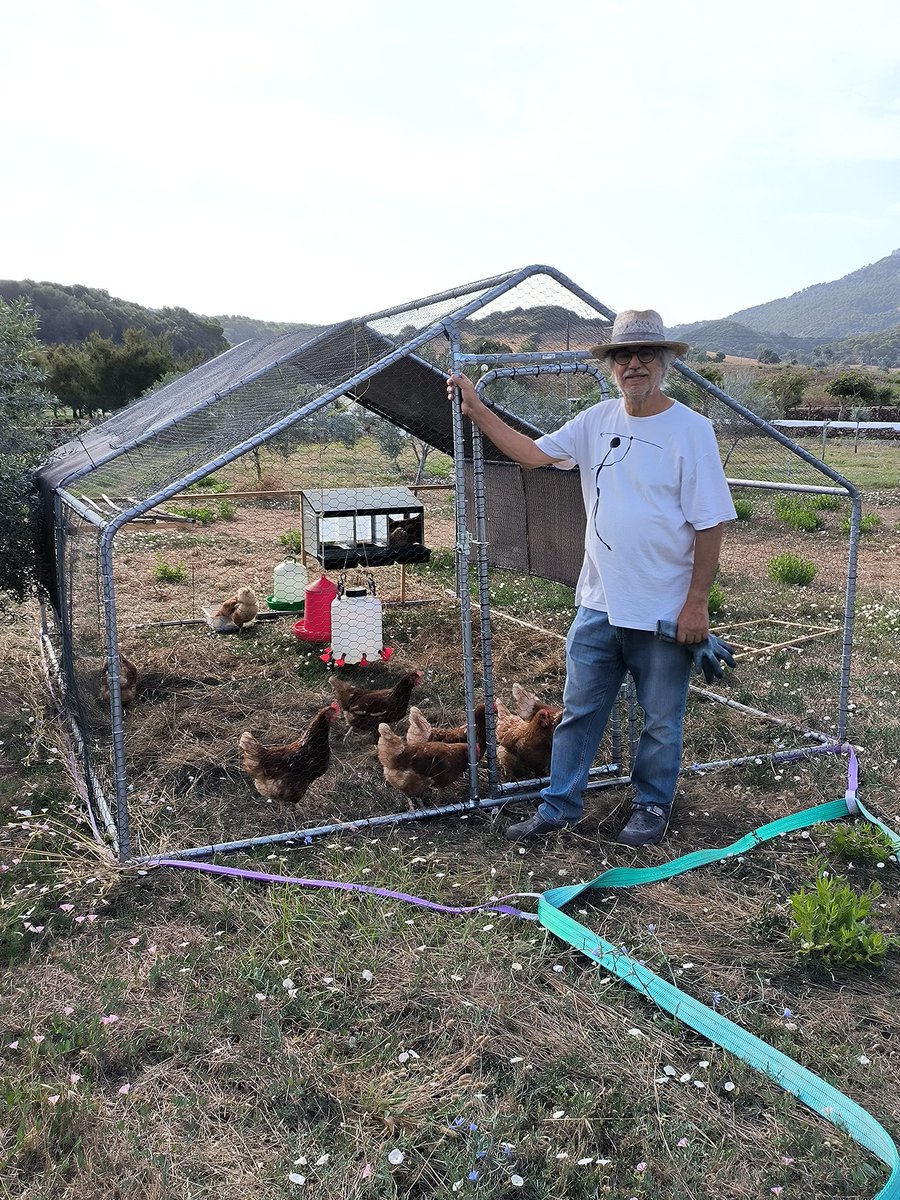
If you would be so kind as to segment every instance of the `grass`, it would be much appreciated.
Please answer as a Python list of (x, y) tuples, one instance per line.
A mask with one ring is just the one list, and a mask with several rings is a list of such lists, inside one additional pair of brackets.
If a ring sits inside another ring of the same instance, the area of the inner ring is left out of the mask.
[[(0, 793), (5, 828), (0, 863), (0, 1196), (63, 1200), (111, 1196), (209, 1200), (224, 1195), (372, 1200), (444, 1197), (654, 1200), (728, 1198), (874, 1196), (886, 1175), (877, 1160), (767, 1080), (693, 1033), (533, 923), (487, 913), (449, 916), (375, 897), (207, 875), (187, 867), (142, 871), (114, 866), (90, 838), (34, 661), (33, 613), (6, 610), (0, 640), (7, 689), (0, 693)], [(898, 1136), (896, 1009), (900, 956), (889, 952), (875, 971), (808, 961), (791, 940), (791, 896), (813, 886), (822, 866), (873, 900), (865, 920), (885, 937), (898, 928), (898, 885), (890, 854), (856, 822), (814, 828), (660, 885), (590, 894), (572, 905), (571, 914), (695, 996), (843, 1088)], [(682, 777), (672, 835), (663, 846), (634, 854), (613, 841), (627, 800), (621, 788), (591, 794), (584, 823), (538, 848), (510, 847), (486, 811), (219, 858), (247, 870), (373, 884), (455, 906), (592, 879), (606, 866), (654, 865), (702, 846), (721, 845), (774, 818), (843, 794), (844, 763), (832, 757), (777, 765), (770, 757), (783, 733), (692, 695), (689, 704), (690, 762), (758, 753), (749, 767)], [(234, 762), (232, 733), (256, 714), (290, 722), (326, 682), (315, 648), (298, 648), (287, 624), (272, 622), (242, 639), (189, 639), (183, 631), (148, 626), (139, 632), (142, 655), (156, 666), (154, 771), (136, 776), (133, 814), (172, 844), (193, 820), (218, 819), (226, 796), (248, 830), (289, 817), (259, 804)], [(862, 595), (854, 653), (853, 724), (865, 803), (897, 824), (896, 770), (900, 755), (896, 668), (900, 612), (888, 588)], [(497, 571), (490, 576), (498, 682), (505, 697), (519, 671), (552, 698), (561, 684), (560, 638), (532, 639), (498, 611), (561, 634), (571, 615), (572, 589)], [(731, 684), (734, 699), (803, 718), (830, 697), (841, 645), (839, 636), (742, 663)], [(821, 540), (815, 585), (800, 589), (751, 587), (739, 570), (755, 543), (721, 577), (729, 615), (758, 619), (760, 640), (783, 640), (781, 621), (833, 624), (827, 542)], [(460, 673), (440, 605), (391, 609), (391, 642), (431, 673), (422, 691), (450, 707), (459, 703)], [(335, 740), (335, 791), (315, 793), (298, 819), (370, 811), (388, 801), (363, 749)], [(171, 562), (234, 553), (235, 534), (149, 530), (135, 538)], [(454, 585), (454, 553), (439, 550), (409, 577), (438, 591)], [(772, 505), (755, 496), (750, 538)], [(207, 698), (202, 723), (193, 695)]]
[[(773, 1187), (825, 1197), (874, 1195), (884, 1176), (876, 1161), (751, 1070), (693, 1034), (533, 924), (488, 914), (448, 917), (377, 898), (207, 876), (185, 867), (139, 872), (106, 864), (82, 831), (81, 807), (61, 771), (57, 736), (38, 699), (23, 711), (6, 696), (3, 723), (9, 769), (0, 779), (8, 825), (1, 880), (4, 925), (2, 1174), (8, 1195), (43, 1198), (122, 1194), (211, 1199), (227, 1191), (266, 1197), (551, 1197), (766, 1196)], [(868, 916), (885, 933), (897, 924), (897, 889), (893, 877), (869, 858), (850, 867), (829, 826), (761, 848), (744, 859), (632, 892), (592, 895), (572, 912), (696, 996), (828, 1077), (897, 1131), (893, 1005), (900, 974), (890, 954), (879, 972), (805, 968), (789, 940), (789, 900), (831, 856), (861, 895), (876, 878), (884, 889)], [(446, 903), (467, 904), (593, 877), (606, 862), (661, 861), (703, 843), (719, 844), (771, 815), (839, 794), (838, 763), (809, 762), (775, 771), (761, 759), (759, 769), (684, 780), (680, 823), (669, 845), (641, 856), (621, 850), (594, 821), (544, 848), (521, 852), (503, 842), (485, 815), (397, 828), (223, 859), (255, 870), (372, 883)], [(434, 618), (427, 608), (404, 613), (405, 636), (427, 638)], [(24, 632), (9, 666), (30, 661)], [(892, 636), (894, 616), (883, 612), (879, 646)]]
[[(826, 443), (825, 458), (826, 464), (865, 491), (875, 491), (895, 488), (900, 468), (900, 442), (893, 440), (861, 439), (856, 448), (851, 438), (829, 438)], [(817, 457), (821, 457), (822, 446), (821, 438), (805, 437), (796, 439), (797, 443)]]

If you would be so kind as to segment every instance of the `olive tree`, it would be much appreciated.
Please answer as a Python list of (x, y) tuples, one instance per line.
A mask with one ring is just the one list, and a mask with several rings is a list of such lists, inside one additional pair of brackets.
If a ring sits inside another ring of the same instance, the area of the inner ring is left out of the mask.
[(44, 387), (44, 371), (39, 365), (39, 345), (37, 337), (37, 319), (23, 298), (8, 303), (0, 299), (0, 594), (23, 600), (36, 579), (35, 539), (38, 519), (38, 502), (32, 476), (48, 445), (46, 414), (49, 398)]

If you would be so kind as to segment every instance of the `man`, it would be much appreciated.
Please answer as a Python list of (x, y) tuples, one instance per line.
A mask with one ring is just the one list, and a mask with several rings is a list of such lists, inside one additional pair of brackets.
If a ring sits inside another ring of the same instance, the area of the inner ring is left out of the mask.
[[(664, 394), (662, 387), (669, 365), (689, 348), (685, 343), (667, 340), (661, 317), (654, 310), (626, 310), (616, 317), (609, 341), (591, 351), (613, 374), (622, 398), (598, 403), (570, 420), (554, 433), (533, 439), (511, 428), (480, 400), (471, 381), (457, 374), (447, 381), (451, 402), (458, 387), (462, 410), (503, 453), (527, 469), (549, 466), (579, 470), (586, 514), (585, 555), (575, 594), (577, 610), (567, 638), (563, 717), (555, 731), (549, 780), (534, 817), (508, 827), (505, 837), (514, 842), (540, 837), (580, 820), (590, 768), (626, 672), (631, 673), (645, 719), (630, 778), (636, 793), (631, 814), (616, 840), (632, 847), (657, 844), (665, 836), (681, 762), (683, 725), (693, 653), (708, 652), (708, 597), (717, 567), (724, 522), (736, 516), (710, 421)], [(677, 622), (677, 640), (663, 640), (655, 634), (658, 621)]]

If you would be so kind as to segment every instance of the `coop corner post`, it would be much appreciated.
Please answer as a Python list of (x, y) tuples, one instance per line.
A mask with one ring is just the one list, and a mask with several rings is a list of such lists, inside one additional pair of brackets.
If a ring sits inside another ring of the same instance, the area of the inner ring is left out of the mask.
[(858, 488), (848, 482), (846, 486), (851, 498), (850, 531), (846, 584), (844, 622), (842, 648), (842, 665), (840, 681), (836, 738), (840, 743), (848, 739), (849, 712), (849, 691), (856, 599), (859, 542), (861, 534), (862, 495)]
[[(454, 457), (456, 552), (456, 587), (460, 610), (465, 706), (467, 717), (467, 739), (469, 766), (469, 800), (476, 804), (479, 799), (477, 772), (477, 757), (473, 717), (474, 707), (473, 651), (471, 617), (471, 599), (469, 587), (469, 557), (470, 537), (468, 528), (465, 467), (465, 440), (459, 391), (457, 387), (451, 409)], [(455, 375), (459, 371), (460, 339), (458, 325), (447, 321), (445, 329), (450, 345), (450, 372)]]
[(121, 517), (104, 527), (100, 540), (99, 551), (99, 563), (107, 646), (112, 734), (113, 759), (119, 860), (124, 863), (130, 856), (129, 822), (121, 696), (120, 687), (119, 664), (112, 554), (112, 545)]

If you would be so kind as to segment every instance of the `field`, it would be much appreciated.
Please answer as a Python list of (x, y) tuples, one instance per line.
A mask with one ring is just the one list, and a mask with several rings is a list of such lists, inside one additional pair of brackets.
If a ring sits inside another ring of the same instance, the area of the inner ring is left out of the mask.
[[(663, 1013), (532, 922), (487, 911), (449, 916), (394, 899), (169, 867), (116, 867), (91, 839), (65, 763), (68, 745), (46, 699), (35, 651), (35, 613), (28, 606), (4, 613), (0, 789), (7, 825), (0, 865), (2, 896), (2, 1195), (40, 1200), (330, 1197), (364, 1200), (452, 1196), (558, 1198), (871, 1197), (885, 1180), (881, 1163), (778, 1088)], [(899, 930), (896, 862), (858, 823), (844, 822), (783, 838), (727, 862), (640, 889), (596, 892), (572, 914), (682, 988), (843, 1089), (898, 1137), (896, 1002), (900, 968), (896, 945), (864, 966), (798, 953), (790, 898), (826, 870), (861, 894), (876, 885), (868, 926), (890, 936)], [(195, 614), (244, 562), (259, 554), (260, 521), (245, 507), (196, 540), (176, 528), (131, 534), (117, 569), (135, 615), (126, 650), (141, 649), (145, 688), (129, 717), (136, 777), (135, 834), (150, 846), (292, 826), (293, 817), (258, 799), (237, 765), (235, 739), (252, 712), (255, 732), (273, 736), (330, 695), (323, 665), (276, 621), (239, 640), (160, 622)], [(628, 800), (619, 788), (591, 794), (584, 822), (538, 848), (512, 848), (500, 835), (509, 813), (479, 811), (221, 857), (221, 864), (259, 873), (371, 885), (457, 907), (594, 878), (607, 866), (660, 864), (697, 848), (725, 845), (767, 821), (844, 794), (847, 762), (834, 756), (775, 765), (771, 732), (694, 696), (689, 720), (697, 754), (713, 760), (742, 747), (760, 755), (750, 766), (683, 776), (672, 834), (663, 846), (635, 853), (613, 842)], [(895, 783), (900, 737), (897, 701), (898, 496), (890, 462), (865, 465), (867, 504), (884, 522), (861, 546), (852, 739), (861, 746), (862, 798), (897, 827), (900, 812)], [(419, 706), (450, 720), (461, 701), (453, 605), (439, 600), (451, 580), (447, 499), (434, 497), (428, 519), (434, 560), (406, 580), (413, 604), (385, 609), (397, 660), (426, 670)], [(546, 634), (496, 621), (495, 670), (502, 697), (527, 663), (529, 681), (552, 700), (561, 686), (559, 639), (571, 600), (567, 590), (497, 574), (492, 603)], [(334, 740), (332, 773), (312, 786), (306, 817), (317, 821), (405, 808), (379, 777), (368, 745)], [(811, 652), (775, 655), (765, 674), (744, 668), (737, 697), (772, 704), (801, 722), (822, 706), (822, 668)], [(772, 550), (750, 523), (722, 558), (726, 595), (745, 609), (741, 570)], [(816, 589), (777, 593), (781, 616), (816, 623)], [(830, 546), (838, 543), (840, 514), (827, 513), (825, 531), (806, 536), (826, 575)], [(188, 566), (183, 585), (153, 581), (159, 560)], [(771, 612), (774, 587), (758, 603)]]

